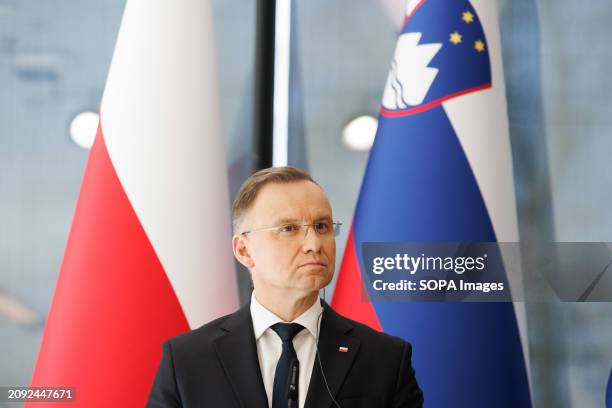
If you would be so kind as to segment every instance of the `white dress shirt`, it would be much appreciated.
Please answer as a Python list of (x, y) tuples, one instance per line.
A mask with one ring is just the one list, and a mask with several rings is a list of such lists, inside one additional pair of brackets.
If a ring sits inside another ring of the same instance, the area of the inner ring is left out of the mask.
[[(268, 400), (268, 407), (272, 406), (273, 386), (276, 367), (282, 351), (282, 340), (270, 326), (280, 322), (288, 324), (258, 302), (253, 291), (250, 306), (250, 311), (252, 317), (258, 357), (264, 385)], [(305, 328), (294, 337), (293, 343), (299, 363), (298, 400), (298, 408), (304, 408), (305, 401), (316, 356), (316, 337), (320, 327), (320, 316), (323, 310), (320, 300), (318, 298), (311, 307), (290, 323), (299, 323)]]

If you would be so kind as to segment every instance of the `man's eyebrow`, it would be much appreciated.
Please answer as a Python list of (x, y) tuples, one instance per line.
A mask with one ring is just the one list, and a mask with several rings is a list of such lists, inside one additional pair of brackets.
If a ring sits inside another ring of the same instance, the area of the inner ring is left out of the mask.
[(333, 217), (332, 219), (331, 215), (323, 215), (325, 216), (321, 216), (315, 219), (315, 221), (333, 221)]
[(291, 223), (295, 224), (300, 222), (298, 219), (294, 218), (283, 218), (281, 219), (276, 221), (275, 223), (276, 225), (280, 224)]
[[(284, 218), (277, 220), (274, 225), (287, 224), (285, 223), (299, 224), (303, 221), (296, 218)], [(331, 215), (325, 215), (315, 218), (313, 222), (326, 221), (331, 221), (332, 219)]]

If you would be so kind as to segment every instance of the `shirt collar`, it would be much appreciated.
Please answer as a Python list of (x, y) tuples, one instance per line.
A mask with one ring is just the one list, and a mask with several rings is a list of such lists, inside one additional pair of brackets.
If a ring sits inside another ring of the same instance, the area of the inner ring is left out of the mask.
[[(254, 292), (253, 291), (251, 298), (250, 308), (256, 342), (269, 327), (276, 323), (283, 322), (283, 320), (267, 309), (256, 299)], [(310, 332), (312, 336), (316, 338), (320, 323), (319, 317), (323, 310), (320, 299), (318, 300), (308, 309), (294, 320), (291, 323), (297, 323), (305, 327)]]

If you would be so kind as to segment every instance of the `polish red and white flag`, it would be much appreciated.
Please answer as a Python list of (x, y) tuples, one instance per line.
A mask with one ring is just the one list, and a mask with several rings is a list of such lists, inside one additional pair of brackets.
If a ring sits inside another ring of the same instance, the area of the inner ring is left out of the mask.
[[(75, 407), (144, 406), (160, 359), (162, 341), (235, 310), (239, 304), (234, 265), (231, 253), (231, 227), (226, 167), (217, 82), (211, 0), (128, 0), (125, 9), (102, 101), (99, 128), (88, 159), (69, 237), (31, 383), (32, 387), (74, 387)], [(46, 406), (37, 401), (36, 407)]]

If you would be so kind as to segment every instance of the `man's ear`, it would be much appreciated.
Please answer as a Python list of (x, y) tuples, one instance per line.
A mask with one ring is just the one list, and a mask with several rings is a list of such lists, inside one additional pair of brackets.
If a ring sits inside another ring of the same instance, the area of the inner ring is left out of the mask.
[(235, 234), (232, 239), (232, 247), (235, 258), (248, 269), (252, 269), (255, 265), (254, 261), (250, 255), (248, 250), (247, 241), (244, 235), (240, 234)]

